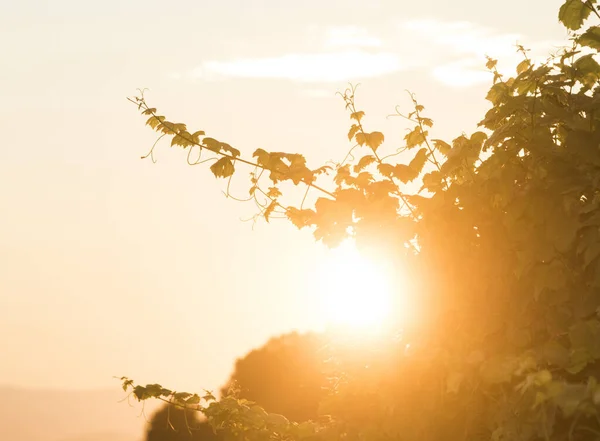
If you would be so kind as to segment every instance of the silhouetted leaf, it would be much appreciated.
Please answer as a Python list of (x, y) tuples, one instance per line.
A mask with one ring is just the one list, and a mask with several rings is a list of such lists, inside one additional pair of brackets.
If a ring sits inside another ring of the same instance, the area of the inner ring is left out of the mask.
[(179, 145), (185, 148), (189, 146), (193, 146), (194, 144), (192, 140), (192, 135), (186, 131), (182, 131), (177, 134), (178, 135), (173, 136), (171, 143), (171, 146)]
[(282, 194), (278, 187), (270, 187), (268, 190), (267, 195), (272, 198), (277, 198), (281, 196)]
[(158, 126), (164, 121), (165, 121), (165, 117), (163, 116), (152, 116), (147, 120), (146, 125), (148, 125), (153, 129), (157, 129)]
[(413, 159), (409, 164), (409, 167), (414, 171), (415, 175), (415, 179), (421, 172), (427, 160), (428, 154), (427, 148), (421, 148), (417, 153)]
[(230, 146), (229, 144), (225, 143), (220, 143), (220, 147), (221, 151), (228, 153), (234, 157), (234, 158), (240, 156), (240, 151)]
[(600, 26), (592, 26), (585, 32), (579, 37), (579, 43), (584, 46), (592, 48), (596, 50), (600, 50)]
[(298, 208), (290, 207), (286, 213), (287, 216), (290, 220), (296, 227), (300, 229), (313, 224), (313, 220), (316, 214), (314, 210), (308, 209), (299, 210)]
[(358, 144), (362, 146), (366, 145), (375, 151), (376, 151), (378, 147), (382, 144), (384, 140), (384, 136), (381, 132), (363, 133), (356, 133), (356, 140)]
[(354, 172), (358, 172), (371, 164), (376, 160), (374, 156), (370, 155), (366, 155), (361, 158), (358, 163), (354, 168)]
[(430, 128), (433, 127), (433, 121), (429, 118), (420, 117), (419, 120), (419, 122), (425, 126), (430, 127)]
[(530, 60), (526, 59), (525, 59), (518, 64), (516, 70), (518, 75), (519, 75), (526, 71), (531, 67), (531, 63)]
[(587, 7), (582, 0), (566, 0), (564, 4), (560, 7), (559, 14), (559, 21), (563, 23), (564, 26), (571, 30), (576, 30), (580, 29), (584, 22), (591, 13), (591, 9)]
[(275, 209), (277, 205), (277, 203), (274, 199), (267, 207), (264, 212), (263, 214), (266, 221), (269, 222), (269, 218)]
[(356, 134), (360, 129), (359, 125), (355, 124), (353, 124), (350, 129), (348, 135), (348, 139), (351, 140), (355, 137)]
[(425, 142), (427, 133), (422, 132), (420, 126), (416, 126), (410, 133), (405, 136), (406, 144), (407, 148), (412, 148), (421, 144)]
[(364, 111), (358, 111), (356, 112), (351, 114), (351, 119), (353, 119), (360, 123), (361, 119), (363, 118), (365, 114)]
[(442, 140), (438, 139), (433, 139), (432, 141), (434, 145), (435, 149), (445, 156), (447, 156), (451, 149), (452, 149), (451, 145)]
[(232, 175), (235, 171), (234, 166), (232, 162), (229, 158), (223, 157), (209, 167), (213, 173), (217, 178), (221, 177), (226, 178)]

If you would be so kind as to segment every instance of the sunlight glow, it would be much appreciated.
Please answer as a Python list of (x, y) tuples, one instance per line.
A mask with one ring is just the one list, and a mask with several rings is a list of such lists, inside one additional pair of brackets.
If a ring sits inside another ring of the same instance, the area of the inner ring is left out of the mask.
[(322, 305), (325, 316), (330, 325), (339, 328), (357, 328), (363, 331), (376, 332), (384, 326), (390, 314), (392, 308), (390, 280), (385, 273), (372, 262), (362, 257), (352, 243), (347, 241), (332, 251), (328, 263), (323, 267), (323, 271), (320, 276)]

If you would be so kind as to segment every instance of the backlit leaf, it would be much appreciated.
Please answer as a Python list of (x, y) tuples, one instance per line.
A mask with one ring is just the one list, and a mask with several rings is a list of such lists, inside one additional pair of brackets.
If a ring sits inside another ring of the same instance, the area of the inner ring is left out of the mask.
[(394, 166), (392, 176), (398, 179), (402, 182), (405, 183), (412, 181), (418, 177), (418, 173), (411, 167), (407, 165), (403, 164), (398, 164)]
[(361, 119), (364, 117), (365, 113), (364, 111), (359, 111), (355, 112), (350, 115), (351, 119), (353, 119), (360, 123)]
[(419, 120), (423, 125), (431, 128), (432, 126), (433, 128), (433, 121), (429, 118), (420, 117)]
[(172, 137), (171, 146), (173, 146), (178, 145), (183, 147), (184, 148), (194, 145), (192, 141), (192, 135), (186, 131), (182, 131)]
[(508, 86), (504, 83), (499, 82), (493, 85), (488, 92), (486, 99), (492, 102), (492, 104), (496, 105), (505, 100), (509, 95), (509, 91)]
[(526, 71), (530, 68), (531, 64), (530, 60), (526, 59), (525, 59), (518, 64), (516, 70), (518, 75), (519, 75)]
[(592, 26), (585, 32), (579, 37), (579, 43), (584, 46), (592, 48), (596, 50), (600, 50), (600, 26)]
[(495, 68), (497, 64), (497, 60), (493, 59), (488, 57), (488, 59), (486, 63), (486, 68), (490, 70), (494, 69)]
[(267, 195), (272, 198), (276, 198), (281, 196), (282, 194), (278, 187), (270, 187), (268, 190)]
[(361, 158), (358, 163), (354, 168), (355, 173), (360, 171), (371, 164), (376, 161), (375, 157), (371, 155), (366, 155)]
[(394, 166), (390, 164), (386, 163), (380, 163), (377, 168), (380, 173), (384, 176), (388, 177), (392, 177), (394, 170)]
[(586, 6), (582, 0), (566, 0), (564, 4), (560, 8), (558, 17), (560, 22), (562, 22), (564, 26), (571, 30), (576, 30), (580, 29), (584, 22), (591, 13), (591, 9)]
[(235, 171), (234, 166), (231, 160), (226, 157), (222, 157), (210, 167), (211, 171), (213, 172), (214, 176), (218, 178), (221, 177), (226, 178), (232, 175)]
[(259, 148), (253, 153), (253, 157), (257, 159), (257, 163), (262, 166), (267, 167), (269, 166), (270, 158), (270, 154), (264, 150)]
[(426, 138), (427, 132), (422, 132), (420, 127), (418, 126), (405, 136), (406, 144), (407, 148), (412, 148), (421, 144), (425, 142)]
[(417, 153), (413, 159), (409, 164), (409, 166), (415, 173), (415, 178), (420, 174), (427, 160), (428, 154), (427, 148), (421, 148)]
[(263, 214), (264, 217), (267, 222), (269, 222), (269, 218), (275, 209), (277, 205), (277, 203), (275, 200), (271, 202), (265, 210)]
[(164, 120), (165, 122), (165, 117), (163, 116), (152, 116), (147, 120), (146, 125), (149, 125), (152, 129), (156, 129)]
[(442, 189), (443, 186), (442, 181), (442, 174), (436, 170), (424, 175), (422, 179), (423, 184), (422, 188), (432, 192), (436, 192)]
[(382, 144), (384, 140), (384, 136), (381, 132), (377, 132), (365, 133), (361, 132), (356, 134), (356, 140), (358, 144), (362, 146), (366, 145), (372, 149), (372, 150), (376, 151), (378, 147)]
[(220, 149), (225, 152), (230, 154), (234, 157), (236, 157), (240, 156), (240, 151), (230, 146), (229, 144), (225, 143), (220, 143)]
[(433, 139), (432, 141), (434, 145), (435, 149), (445, 156), (447, 156), (450, 151), (452, 148), (452, 146), (446, 142), (442, 140), (438, 139)]
[(348, 134), (348, 138), (350, 141), (354, 138), (356, 134), (360, 129), (359, 125), (355, 124), (353, 124), (350, 129)]
[(213, 138), (207, 137), (205, 137), (202, 142), (205, 147), (212, 151), (217, 153), (220, 152), (220, 142)]
[(291, 207), (287, 210), (286, 214), (288, 218), (296, 227), (300, 229), (313, 224), (314, 218), (316, 214), (314, 210), (309, 209), (305, 209), (301, 210), (293, 207)]
[(195, 131), (191, 136), (192, 141), (196, 144), (200, 144), (200, 137), (205, 135), (205, 132), (203, 131)]

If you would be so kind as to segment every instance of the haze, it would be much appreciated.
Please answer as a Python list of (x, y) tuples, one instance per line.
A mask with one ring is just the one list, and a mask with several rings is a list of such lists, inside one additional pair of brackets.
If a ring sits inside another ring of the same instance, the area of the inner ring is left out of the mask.
[(542, 58), (566, 36), (556, 19), (559, 0), (507, 0), (501, 4), (471, 0), (418, 2), (380, 1), (182, 1), (22, 1), (0, 2), (0, 127), (2, 131), (0, 170), (0, 382), (13, 387), (64, 389), (117, 389), (113, 375), (128, 375), (140, 383), (157, 382), (178, 390), (216, 389), (226, 381), (235, 359), (273, 336), (291, 330), (321, 329), (328, 323), (319, 306), (313, 275), (328, 256), (306, 231), (300, 232), (283, 221), (256, 225), (239, 221), (254, 214), (254, 208), (223, 197), (224, 184), (203, 169), (186, 166), (182, 156), (164, 146), (156, 151), (157, 164), (141, 159), (156, 137), (126, 98), (148, 86), (147, 100), (168, 118), (201, 129), (249, 154), (256, 148), (301, 152), (313, 167), (329, 159), (341, 160), (347, 148), (348, 116), (335, 92), (359, 81), (358, 106), (367, 112), (366, 125), (384, 132), (389, 145), (405, 136), (403, 121), (385, 116), (410, 105), (405, 89), (415, 92), (435, 124), (435, 136), (448, 139), (473, 129), (488, 106), (483, 98), (491, 80), (484, 67), (486, 54), (500, 59), (500, 68), (513, 69), (517, 40)]

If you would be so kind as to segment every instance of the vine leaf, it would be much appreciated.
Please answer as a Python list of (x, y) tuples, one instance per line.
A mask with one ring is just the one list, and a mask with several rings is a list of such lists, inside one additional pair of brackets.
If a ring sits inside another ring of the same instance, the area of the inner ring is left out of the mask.
[(449, 156), (448, 155), (452, 148), (452, 146), (446, 142), (442, 140), (438, 139), (434, 139), (432, 140), (435, 149), (445, 156)]
[(226, 178), (232, 176), (235, 170), (234, 166), (231, 160), (226, 157), (222, 157), (209, 168), (213, 173), (215, 177), (220, 178), (218, 177)]
[(277, 205), (277, 201), (275, 200), (273, 200), (268, 206), (265, 210), (263, 214), (266, 221), (269, 222), (269, 218), (270, 216), (274, 211)]
[(365, 113), (364, 111), (359, 111), (355, 112), (350, 115), (351, 119), (353, 119), (360, 123), (361, 119), (364, 117)]
[(146, 122), (146, 125), (150, 126), (151, 128), (156, 130), (159, 125), (164, 121), (165, 121), (165, 116), (156, 116), (152, 115)]
[(375, 157), (371, 155), (367, 155), (362, 157), (354, 167), (354, 172), (358, 173), (360, 171), (367, 167), (371, 164), (376, 161)]
[(525, 72), (531, 67), (531, 63), (529, 59), (525, 59), (518, 64), (516, 70), (518, 75), (519, 75)]
[(350, 141), (354, 138), (356, 134), (360, 129), (360, 128), (358, 124), (353, 124), (350, 129), (348, 134), (348, 138)]
[(600, 50), (600, 26), (592, 26), (585, 32), (579, 37), (579, 42), (581, 45), (589, 47), (596, 50)]
[(413, 159), (409, 164), (410, 169), (414, 172), (414, 176), (411, 180), (416, 179), (421, 172), (426, 162), (428, 157), (428, 153), (426, 148), (421, 148), (417, 153)]
[(375, 132), (367, 133), (361, 132), (356, 134), (356, 139), (357, 143), (361, 146), (367, 145), (369, 147), (375, 152), (379, 146), (383, 143), (384, 137), (383, 133), (379, 132)]
[(576, 30), (580, 29), (584, 22), (590, 15), (591, 11), (582, 0), (568, 0), (559, 8), (559, 21), (562, 22), (565, 27), (571, 30)]
[(420, 126), (416, 126), (414, 130), (413, 130), (405, 136), (406, 143), (406, 147), (410, 149), (414, 147), (418, 146), (422, 144), (426, 141), (427, 131), (422, 131)]

